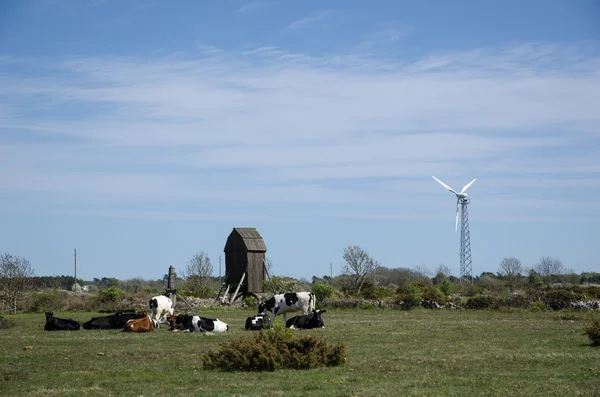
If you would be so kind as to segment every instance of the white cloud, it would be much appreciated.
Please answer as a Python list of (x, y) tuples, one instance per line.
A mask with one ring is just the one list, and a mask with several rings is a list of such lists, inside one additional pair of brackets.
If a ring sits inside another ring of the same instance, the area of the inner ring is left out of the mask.
[(288, 28), (291, 29), (296, 29), (303, 28), (314, 23), (323, 19), (331, 13), (328, 11), (322, 11), (314, 15), (296, 20), (289, 25)]
[[(63, 60), (14, 59), (9, 56), (0, 57), (0, 63), (20, 66), (0, 73), (0, 184), (4, 191), (47, 193), (97, 203), (99, 198), (116, 202), (153, 202), (159, 200), (197, 199), (210, 201), (243, 200), (256, 202), (404, 206), (411, 202), (413, 193), (441, 192), (430, 176), (456, 178), (459, 185), (477, 176), (479, 197), (493, 197), (494, 185), (519, 186), (518, 196), (536, 195), (553, 185), (573, 187), (578, 205), (589, 203), (598, 190), (599, 121), (600, 85), (599, 59), (580, 49), (551, 45), (530, 44), (496, 49), (479, 49), (457, 53), (434, 54), (412, 62), (375, 58), (361, 54), (318, 56), (294, 53), (278, 47), (261, 47), (237, 53), (203, 45), (199, 54), (182, 54), (152, 58), (120, 57), (80, 57)], [(514, 214), (522, 207), (543, 211), (536, 217), (555, 217), (565, 199), (560, 195), (552, 199), (552, 206), (540, 205), (535, 196), (509, 208)], [(409, 216), (430, 216), (419, 199)], [(494, 207), (487, 208), (489, 218), (497, 217)], [(390, 215), (390, 206), (380, 210)], [(499, 198), (514, 204), (513, 198)]]

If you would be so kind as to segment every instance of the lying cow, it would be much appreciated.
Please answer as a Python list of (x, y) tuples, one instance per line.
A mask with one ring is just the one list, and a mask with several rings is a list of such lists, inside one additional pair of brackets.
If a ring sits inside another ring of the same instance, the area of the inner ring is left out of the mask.
[(93, 329), (121, 329), (125, 327), (126, 323), (130, 320), (134, 319), (138, 319), (143, 317), (146, 315), (139, 313), (129, 313), (117, 312), (112, 315), (100, 317), (95, 317), (90, 320), (86, 322), (82, 325), (83, 328), (88, 330)]
[(271, 312), (271, 321), (273, 321), (278, 314), (283, 314), (284, 319), (287, 323), (287, 318), (286, 313), (291, 312), (302, 311), (304, 316), (315, 310), (316, 298), (313, 292), (298, 292), (296, 293), (292, 293), (276, 294), (271, 298), (259, 304), (258, 309), (258, 315), (259, 315), (267, 310)]
[(173, 315), (174, 311), (174, 306), (172, 301), (169, 297), (162, 295), (153, 297), (149, 301), (149, 306), (151, 313), (151, 318), (158, 323), (168, 324), (166, 316), (169, 315)]
[(271, 321), (270, 317), (266, 315), (266, 312), (261, 312), (254, 316), (247, 318), (245, 325), (245, 330), (254, 330), (271, 329)]
[(286, 322), (286, 328), (295, 329), (304, 329), (325, 328), (325, 326), (321, 316), (321, 314), (326, 312), (326, 310), (317, 309), (308, 315), (296, 316), (292, 318)]
[(209, 318), (179, 314), (175, 317), (175, 321), (171, 325), (172, 329), (178, 328), (182, 328), (185, 333), (194, 332), (224, 332), (228, 331), (228, 325), (217, 318), (213, 319)]
[(159, 323), (144, 312), (141, 312), (142, 317), (137, 319), (133, 319), (128, 321), (122, 331), (125, 332), (133, 332), (137, 333), (150, 332), (154, 331), (155, 328), (158, 328)]
[(46, 318), (46, 322), (43, 330), (50, 331), (74, 331), (80, 329), (80, 325), (77, 321), (70, 319), (63, 319), (54, 317), (52, 312), (46, 312), (45, 314)]

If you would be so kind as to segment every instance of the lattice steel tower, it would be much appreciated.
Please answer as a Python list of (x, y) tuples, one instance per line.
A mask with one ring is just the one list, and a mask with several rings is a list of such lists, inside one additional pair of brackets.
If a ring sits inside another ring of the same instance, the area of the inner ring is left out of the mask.
[(470, 235), (468, 219), (468, 211), (467, 207), (471, 200), (467, 198), (460, 199), (461, 213), (461, 223), (460, 246), (460, 264), (461, 280), (467, 279), (472, 283), (472, 267), (471, 250)]
[(456, 211), (455, 231), (457, 231), (459, 215), (459, 211), (461, 214), (460, 257), (460, 265), (461, 281), (467, 281), (472, 282), (472, 267), (471, 252), (470, 235), (468, 221), (468, 211), (467, 207), (470, 203), (470, 199), (468, 199), (466, 191), (477, 179), (474, 179), (462, 188), (462, 189), (459, 193), (434, 176), (431, 176), (445, 188), (456, 196), (457, 200), (456, 205)]

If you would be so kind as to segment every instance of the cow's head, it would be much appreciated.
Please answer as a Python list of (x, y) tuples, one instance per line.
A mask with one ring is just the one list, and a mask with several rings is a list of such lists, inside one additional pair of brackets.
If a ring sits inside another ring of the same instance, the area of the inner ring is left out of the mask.
[(266, 310), (272, 312), (275, 305), (275, 298), (273, 297), (265, 301), (259, 303), (258, 308), (258, 314), (256, 315), (262, 315), (266, 314)]
[(324, 327), (324, 323), (322, 319), (321, 314), (326, 312), (326, 310), (314, 309), (312, 313), (313, 315), (313, 319), (312, 317), (311, 321), (315, 327)]

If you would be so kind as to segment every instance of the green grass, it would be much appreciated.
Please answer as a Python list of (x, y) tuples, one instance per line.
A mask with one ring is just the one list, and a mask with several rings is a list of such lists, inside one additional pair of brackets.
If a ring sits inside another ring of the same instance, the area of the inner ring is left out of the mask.
[[(600, 396), (600, 347), (593, 347), (583, 332), (585, 313), (418, 310), (410, 311), (382, 310), (328, 310), (324, 317), (326, 329), (295, 332), (322, 336), (330, 344), (340, 341), (346, 343), (347, 363), (339, 367), (310, 370), (283, 370), (271, 373), (228, 373), (202, 369), (200, 357), (210, 349), (217, 350), (220, 342), (242, 336), (250, 338), (256, 333), (242, 330), (246, 317), (255, 313), (251, 310), (225, 308), (221, 310), (201, 312), (207, 317), (218, 317), (230, 325), (229, 333), (209, 336), (168, 332), (164, 326), (152, 333), (136, 334), (108, 331), (43, 332), (44, 313), (4, 315), (15, 323), (15, 327), (0, 330), (0, 394), (7, 396), (180, 396), (483, 396)], [(55, 316), (75, 319), (84, 322), (98, 313), (55, 312)], [(22, 350), (28, 344), (33, 350)]]

